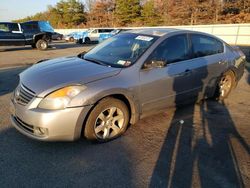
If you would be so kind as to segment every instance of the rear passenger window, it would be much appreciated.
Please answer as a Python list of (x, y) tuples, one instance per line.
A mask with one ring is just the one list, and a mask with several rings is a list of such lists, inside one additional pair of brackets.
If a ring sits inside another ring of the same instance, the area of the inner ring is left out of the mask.
[(179, 35), (168, 38), (159, 45), (155, 50), (152, 55), (150, 59), (153, 60), (162, 60), (167, 62), (168, 64), (189, 59), (189, 47), (187, 37), (187, 35), (181, 34), (183, 35)]
[(192, 34), (191, 37), (192, 46), (193, 50), (193, 54), (194, 58), (207, 56), (210, 55), (221, 53), (223, 53), (224, 50), (223, 43), (222, 43), (216, 39), (211, 37), (196, 34)]
[(29, 23), (26, 23), (22, 25), (22, 26), (25, 31), (29, 31), (38, 30), (38, 28), (39, 30), (38, 25)]

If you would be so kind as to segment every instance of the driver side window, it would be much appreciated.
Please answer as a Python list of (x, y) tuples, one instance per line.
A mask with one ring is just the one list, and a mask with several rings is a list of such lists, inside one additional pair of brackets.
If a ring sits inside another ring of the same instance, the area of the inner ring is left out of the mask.
[(150, 60), (153, 60), (164, 61), (168, 64), (173, 63), (180, 61), (183, 61), (189, 59), (189, 48), (187, 36), (186, 34), (182, 34), (180, 35), (173, 36), (169, 38), (168, 38), (159, 45), (150, 56)]

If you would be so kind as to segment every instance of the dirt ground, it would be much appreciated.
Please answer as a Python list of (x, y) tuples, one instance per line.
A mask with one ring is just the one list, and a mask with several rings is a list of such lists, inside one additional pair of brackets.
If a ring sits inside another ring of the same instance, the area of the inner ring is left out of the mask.
[(104, 144), (94, 144), (82, 139), (75, 142), (56, 142), (50, 143), (35, 141), (23, 136), (10, 125), (9, 116), (9, 102), (11, 93), (18, 83), (18, 74), (28, 66), (6, 68), (15, 65), (26, 65), (42, 59), (71, 55), (75, 55), (89, 48), (74, 44), (56, 43), (50, 50), (42, 52), (27, 47), (23, 48), (12, 47), (0, 52), (0, 67), (6, 67), (0, 70), (0, 187), (47, 187), (51, 186), (58, 187), (91, 187), (194, 187), (203, 187), (207, 188), (222, 187), (228, 188), (235, 187), (250, 187), (250, 128), (250, 78), (249, 73), (246, 69), (243, 77), (237, 87), (222, 104), (212, 100), (207, 100), (200, 104), (192, 104), (175, 109), (170, 109), (165, 112), (140, 120), (137, 124), (130, 127), (122, 137)]

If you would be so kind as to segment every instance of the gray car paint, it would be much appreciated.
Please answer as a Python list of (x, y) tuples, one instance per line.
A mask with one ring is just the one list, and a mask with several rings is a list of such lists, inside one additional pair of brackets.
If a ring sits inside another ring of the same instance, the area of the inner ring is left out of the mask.
[(20, 79), (25, 86), (32, 89), (35, 93), (37, 93), (39, 97), (43, 97), (47, 94), (56, 89), (67, 85), (78, 84), (83, 84), (108, 77), (119, 73), (121, 69), (119, 68), (114, 68), (102, 66), (86, 61), (77, 57), (65, 57), (61, 58), (49, 60), (42, 63), (37, 64), (31, 67), (22, 73), (20, 75)]
[[(139, 58), (135, 64), (125, 68), (116, 68), (95, 64), (76, 57), (61, 58), (47, 61), (33, 66), (20, 75), (20, 82), (35, 92), (40, 98), (55, 90), (68, 85), (75, 84), (83, 84), (88, 87), (73, 99), (68, 107), (94, 106), (98, 101), (107, 96), (114, 95), (119, 95), (124, 96), (129, 103), (131, 111), (131, 123), (136, 123), (137, 120), (149, 114), (157, 112), (175, 104), (176, 95), (182, 102), (199, 93), (200, 96), (210, 96), (214, 93), (215, 85), (222, 73), (229, 69), (233, 69), (238, 79), (242, 76), (243, 69), (235, 66), (235, 62), (237, 58), (241, 58), (239, 54), (234, 51), (222, 41), (224, 44), (224, 53), (188, 60), (170, 64), (162, 68), (155, 68), (148, 70), (141, 69), (146, 61), (148, 57), (159, 44), (167, 38), (175, 35), (182, 34), (199, 33), (199, 34), (211, 36), (203, 33), (170, 29), (147, 29), (143, 30), (128, 31), (143, 34), (156, 34), (161, 37)], [(79, 123), (76, 134), (74, 135), (80, 135), (79, 130)], [(87, 117), (88, 112), (84, 111), (85, 116), (81, 120)]]

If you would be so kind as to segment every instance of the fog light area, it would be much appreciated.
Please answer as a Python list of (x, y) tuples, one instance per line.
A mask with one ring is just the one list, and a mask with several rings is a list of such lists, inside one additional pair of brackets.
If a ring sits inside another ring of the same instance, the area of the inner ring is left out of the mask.
[(48, 135), (48, 129), (46, 128), (38, 127), (34, 127), (34, 134), (38, 136), (44, 136)]

